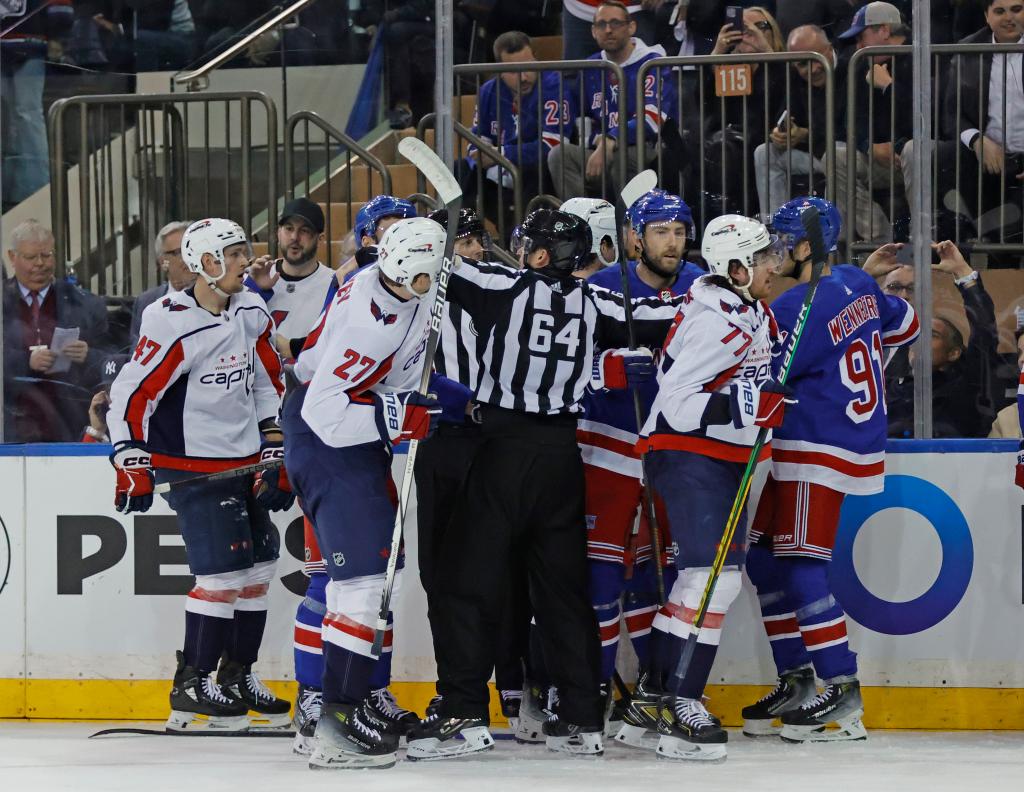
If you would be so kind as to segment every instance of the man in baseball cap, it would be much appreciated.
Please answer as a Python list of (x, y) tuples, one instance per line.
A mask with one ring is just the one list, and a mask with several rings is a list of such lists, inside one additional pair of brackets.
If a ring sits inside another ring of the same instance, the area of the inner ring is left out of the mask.
[(323, 212), (318, 204), (304, 197), (298, 197), (288, 202), (284, 207), (279, 219), (279, 226), (283, 226), (290, 221), (301, 221), (307, 224), (317, 234), (323, 233), (325, 226), (325, 220)]
[[(903, 20), (899, 10), (890, 3), (879, 0), (861, 7), (856, 13), (849, 29), (837, 37), (844, 40), (858, 37), (858, 43), (861, 47), (881, 45), (888, 42), (890, 35), (901, 32), (903, 28)], [(868, 33), (865, 39), (869, 38), (872, 32), (878, 33), (880, 40), (876, 41), (861, 40), (861, 36), (867, 29)], [(885, 31), (881, 30), (882, 27), (887, 27)], [(877, 30), (871, 32), (872, 27)]]

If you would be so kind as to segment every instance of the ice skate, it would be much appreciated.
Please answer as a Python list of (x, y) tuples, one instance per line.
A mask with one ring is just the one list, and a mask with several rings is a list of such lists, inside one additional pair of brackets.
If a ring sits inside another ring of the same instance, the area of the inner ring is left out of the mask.
[(499, 698), (502, 715), (508, 719), (509, 727), (513, 734), (517, 731), (523, 694), (523, 690), (501, 690), (499, 693)]
[(554, 714), (543, 724), (543, 732), (548, 750), (579, 756), (602, 756), (604, 752), (603, 747), (603, 725), (584, 726), (568, 723)]
[(409, 733), (420, 721), (416, 714), (399, 706), (390, 690), (386, 687), (372, 691), (367, 701), (367, 712), (383, 725), (383, 730), (388, 734), (393, 735), (397, 738), (407, 737)]
[(421, 721), (412, 731), (407, 738), (407, 757), (410, 761), (425, 760), (438, 760), (454, 758), (478, 752), (493, 749), (495, 743), (486, 723), (482, 719), (446, 718), (438, 712)]
[(537, 743), (544, 742), (543, 727), (548, 715), (545, 711), (546, 701), (546, 696), (543, 688), (528, 681), (524, 686), (523, 694), (520, 703), (519, 718), (516, 730), (514, 734), (516, 741), (520, 743)]
[(322, 690), (305, 686), (300, 683), (294, 709), (293, 725), (296, 733), (293, 743), (293, 752), (300, 755), (308, 756), (312, 753), (316, 726), (321, 714), (322, 704)]
[(309, 761), (309, 769), (385, 769), (395, 766), (398, 741), (382, 733), (374, 719), (366, 713), (366, 703), (358, 705), (324, 705), (316, 726), (312, 752)]
[[(781, 737), (784, 741), (794, 743), (843, 741), (850, 740), (863, 740), (867, 738), (867, 732), (861, 721), (864, 712), (859, 683), (855, 678), (827, 684), (824, 690), (798, 708), (785, 713), (781, 716), (782, 724)], [(837, 723), (838, 729), (827, 729), (828, 724)]]
[(774, 689), (755, 703), (744, 708), (741, 713), (744, 719), (743, 734), (749, 737), (776, 736), (781, 732), (781, 726), (774, 724), (783, 713), (796, 709), (816, 695), (813, 668), (804, 667), (785, 672), (780, 676)]
[(646, 674), (642, 674), (628, 702), (624, 702), (621, 717), (621, 724), (613, 739), (630, 747), (656, 750), (659, 740), (657, 730), (660, 703), (665, 694), (660, 690), (653, 688)]
[(164, 727), (170, 731), (202, 731), (239, 732), (247, 730), (249, 723), (247, 716), (247, 705), (226, 694), (209, 674), (204, 675), (185, 663), (184, 653), (177, 651), (177, 667), (170, 696), (171, 713)]
[(728, 735), (708, 712), (700, 700), (677, 698), (671, 706), (666, 705), (662, 710), (657, 729), (661, 735), (656, 750), (657, 756), (661, 759), (695, 761), (725, 760)]
[(290, 726), (291, 720), (289, 716), (291, 705), (287, 700), (276, 697), (252, 669), (252, 665), (245, 665), (232, 661), (223, 661), (217, 673), (217, 682), (225, 693), (246, 705), (251, 725), (257, 728), (270, 729), (284, 729)]

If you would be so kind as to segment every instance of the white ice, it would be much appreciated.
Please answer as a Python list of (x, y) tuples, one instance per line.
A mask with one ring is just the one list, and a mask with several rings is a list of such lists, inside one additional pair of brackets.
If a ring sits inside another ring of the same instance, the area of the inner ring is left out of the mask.
[(520, 746), (501, 740), (495, 750), (475, 757), (436, 763), (401, 762), (393, 769), (381, 771), (308, 771), (304, 758), (290, 754), (290, 740), (278, 738), (180, 738), (163, 736), (86, 738), (98, 729), (121, 724), (0, 721), (0, 792), (71, 790), (78, 792), (141, 792), (211, 790), (218, 792), (300, 792), (303, 788), (350, 790), (354, 792), (586, 792), (637, 790), (641, 792), (717, 792), (721, 790), (791, 792), (832, 792), (913, 791), (994, 792), (998, 790), (1024, 790), (1024, 732), (920, 732), (874, 731), (867, 742), (791, 747), (771, 738), (751, 740), (731, 731), (728, 758), (724, 763), (705, 765), (656, 761), (651, 754), (611, 744), (602, 759), (564, 759), (540, 746)]

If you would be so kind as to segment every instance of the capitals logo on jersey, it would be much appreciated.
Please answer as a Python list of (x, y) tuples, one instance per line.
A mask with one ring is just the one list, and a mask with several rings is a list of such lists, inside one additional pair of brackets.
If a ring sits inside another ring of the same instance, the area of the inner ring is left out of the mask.
[(397, 320), (397, 314), (390, 314), (382, 310), (375, 301), (371, 300), (370, 303), (370, 311), (374, 318), (385, 325), (389, 325), (394, 324)]

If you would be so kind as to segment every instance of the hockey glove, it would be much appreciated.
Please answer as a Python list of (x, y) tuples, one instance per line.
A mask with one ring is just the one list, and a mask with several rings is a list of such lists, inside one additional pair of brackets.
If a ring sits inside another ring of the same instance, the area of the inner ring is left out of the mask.
[(387, 438), (394, 444), (409, 440), (424, 440), (432, 434), (440, 417), (441, 408), (436, 398), (432, 395), (423, 395), (416, 391), (408, 391), (401, 393), (388, 393), (375, 395), (375, 400)]
[(117, 473), (114, 505), (117, 511), (126, 514), (133, 512), (145, 512), (152, 506), (154, 483), (150, 454), (141, 447), (123, 444), (118, 444), (110, 456), (110, 460)]
[(258, 503), (269, 511), (282, 511), (290, 509), (295, 499), (284, 465), (284, 454), (283, 443), (279, 441), (264, 441), (261, 446), (259, 463), (281, 462), (280, 467), (263, 470), (256, 477), (253, 487), (253, 493)]
[(466, 409), (473, 396), (472, 390), (459, 382), (433, 372), (430, 377), (429, 390), (436, 397), (441, 409), (439, 420), (442, 422), (460, 424), (464, 423), (467, 417)]
[(1015, 475), (1015, 485), (1023, 489), (1024, 489), (1024, 443), (1022, 443), (1018, 454)]
[(638, 387), (655, 379), (656, 372), (651, 351), (642, 347), (635, 350), (623, 349), (606, 350), (596, 361), (591, 386), (596, 390), (603, 389), (621, 389)]
[(773, 380), (766, 381), (759, 387), (749, 380), (744, 380), (731, 386), (732, 413), (734, 425), (738, 428), (754, 425), (766, 428), (776, 428), (783, 423), (786, 403), (795, 403), (791, 389)]

